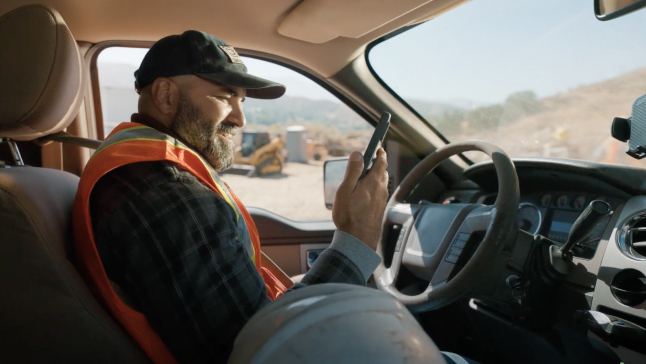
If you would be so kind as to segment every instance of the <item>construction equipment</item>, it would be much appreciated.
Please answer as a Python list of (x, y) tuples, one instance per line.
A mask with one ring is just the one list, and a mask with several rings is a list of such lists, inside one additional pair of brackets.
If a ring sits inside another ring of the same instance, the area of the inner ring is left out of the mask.
[(255, 176), (260, 176), (272, 173), (281, 173), (285, 161), (284, 150), (285, 142), (281, 136), (270, 138), (269, 133), (256, 131), (244, 131), (242, 137), (242, 142), (240, 146), (236, 147), (234, 157), (234, 163), (227, 173), (232, 173), (245, 174), (250, 177)]

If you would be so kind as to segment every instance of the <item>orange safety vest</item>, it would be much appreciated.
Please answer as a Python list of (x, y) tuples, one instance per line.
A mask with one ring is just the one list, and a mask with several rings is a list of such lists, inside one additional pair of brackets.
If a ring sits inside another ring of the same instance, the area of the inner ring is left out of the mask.
[(126, 305), (114, 291), (106, 274), (95, 244), (89, 206), (91, 191), (98, 180), (113, 169), (132, 163), (150, 161), (169, 161), (175, 163), (195, 176), (204, 184), (223, 197), (235, 211), (239, 228), (235, 238), (242, 238), (247, 246), (248, 253), (265, 282), (269, 297), (275, 299), (282, 295), (287, 289), (268, 269), (262, 266), (259, 236), (251, 216), (235, 195), (222, 183), (214, 170), (201, 156), (174, 138), (154, 129), (138, 123), (126, 122), (119, 125), (99, 147), (88, 163), (81, 178), (75, 202), (73, 225), (77, 265), (87, 283), (101, 303), (124, 328), (155, 364), (168, 363), (177, 363), (169, 350), (149, 324), (144, 315)]

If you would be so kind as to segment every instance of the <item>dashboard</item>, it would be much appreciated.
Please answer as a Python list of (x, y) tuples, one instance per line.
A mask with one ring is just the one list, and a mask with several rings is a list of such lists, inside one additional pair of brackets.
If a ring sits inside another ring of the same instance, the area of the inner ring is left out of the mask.
[[(520, 189), (520, 201), (517, 218), (517, 224), (519, 228), (532, 234), (539, 234), (548, 238), (560, 246), (566, 242), (573, 224), (592, 200), (601, 200), (607, 202), (614, 213), (603, 218), (595, 229), (586, 239), (584, 243), (575, 245), (573, 255), (580, 260), (595, 262), (583, 262), (592, 270), (597, 270), (599, 261), (603, 254), (598, 259), (594, 259), (604, 238), (608, 239), (617, 221), (618, 213), (632, 196), (646, 195), (646, 170), (642, 169), (572, 160), (539, 158), (513, 159), (516, 167)], [(496, 172), (491, 162), (484, 162), (473, 165), (464, 171), (464, 175), (473, 183), (470, 188), (450, 189), (439, 196), (439, 203), (448, 203), (457, 201), (490, 205), (495, 203), (498, 188)], [(589, 278), (578, 282), (588, 288), (595, 283)]]
[[(532, 234), (540, 234), (561, 245), (566, 241), (573, 224), (592, 200), (605, 200), (611, 207), (613, 213), (603, 219), (585, 241), (574, 248), (574, 268), (566, 279), (568, 289), (578, 302), (588, 302), (578, 308), (599, 312), (629, 323), (646, 327), (646, 169), (563, 159), (529, 158), (514, 160), (520, 187), (520, 201), (517, 219), (518, 227)], [(472, 165), (463, 172), (468, 181), (447, 190), (436, 199), (440, 203), (464, 202), (490, 205), (495, 203), (498, 187), (496, 171), (491, 161)], [(564, 314), (572, 316), (572, 311)]]
[[(620, 198), (610, 197), (606, 195), (592, 194), (579, 191), (548, 191), (521, 193), (517, 219), (518, 228), (530, 233), (543, 235), (561, 246), (567, 241), (569, 233), (575, 221), (592, 200), (601, 200), (609, 203), (613, 211), (626, 201)], [(610, 215), (603, 218), (595, 230), (586, 238), (585, 242), (574, 246), (573, 251), (574, 256), (590, 260), (594, 255), (611, 218)], [(476, 202), (489, 205), (494, 203), (496, 195), (481, 196)]]

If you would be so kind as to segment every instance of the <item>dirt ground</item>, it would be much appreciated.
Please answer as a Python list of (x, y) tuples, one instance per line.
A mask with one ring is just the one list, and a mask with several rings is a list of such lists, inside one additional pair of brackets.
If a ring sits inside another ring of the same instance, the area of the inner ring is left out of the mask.
[(331, 211), (325, 208), (323, 186), (323, 162), (312, 161), (308, 164), (300, 163), (286, 163), (282, 173), (269, 175), (261, 177), (251, 177), (226, 173), (222, 174), (221, 177), (247, 207), (257, 207), (265, 209), (292, 220), (308, 221), (315, 220), (331, 220)]

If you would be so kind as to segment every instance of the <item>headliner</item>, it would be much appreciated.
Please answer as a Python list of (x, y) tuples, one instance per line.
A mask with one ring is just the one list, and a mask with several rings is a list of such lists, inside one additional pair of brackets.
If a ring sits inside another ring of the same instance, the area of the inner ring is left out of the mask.
[[(216, 35), (237, 48), (257, 51), (284, 57), (310, 68), (324, 77), (331, 77), (350, 62), (363, 53), (367, 44), (397, 29), (438, 15), (464, 2), (464, 0), (417, 0), (416, 4), (423, 4), (404, 15), (384, 13), (375, 0), (369, 0), (377, 6), (366, 7), (361, 17), (388, 18), (388, 22), (356, 38), (342, 36), (320, 44), (295, 39), (279, 34), (277, 29), (286, 17), (303, 1), (291, 0), (187, 0), (181, 1), (155, 0), (41, 0), (37, 3), (50, 6), (60, 12), (77, 41), (95, 43), (118, 40), (131, 41), (154, 41), (171, 34), (178, 34), (189, 29), (197, 29)], [(0, 4), (0, 15), (18, 7), (33, 3), (25, 0), (3, 0)], [(347, 16), (347, 11), (332, 9), (334, 23), (330, 27), (343, 26), (343, 22), (353, 21), (357, 17)], [(415, 0), (398, 0), (404, 2), (415, 3)], [(344, 0), (337, 0), (342, 5)], [(327, 4), (335, 2), (327, 0)], [(314, 33), (317, 29), (309, 29)]]

